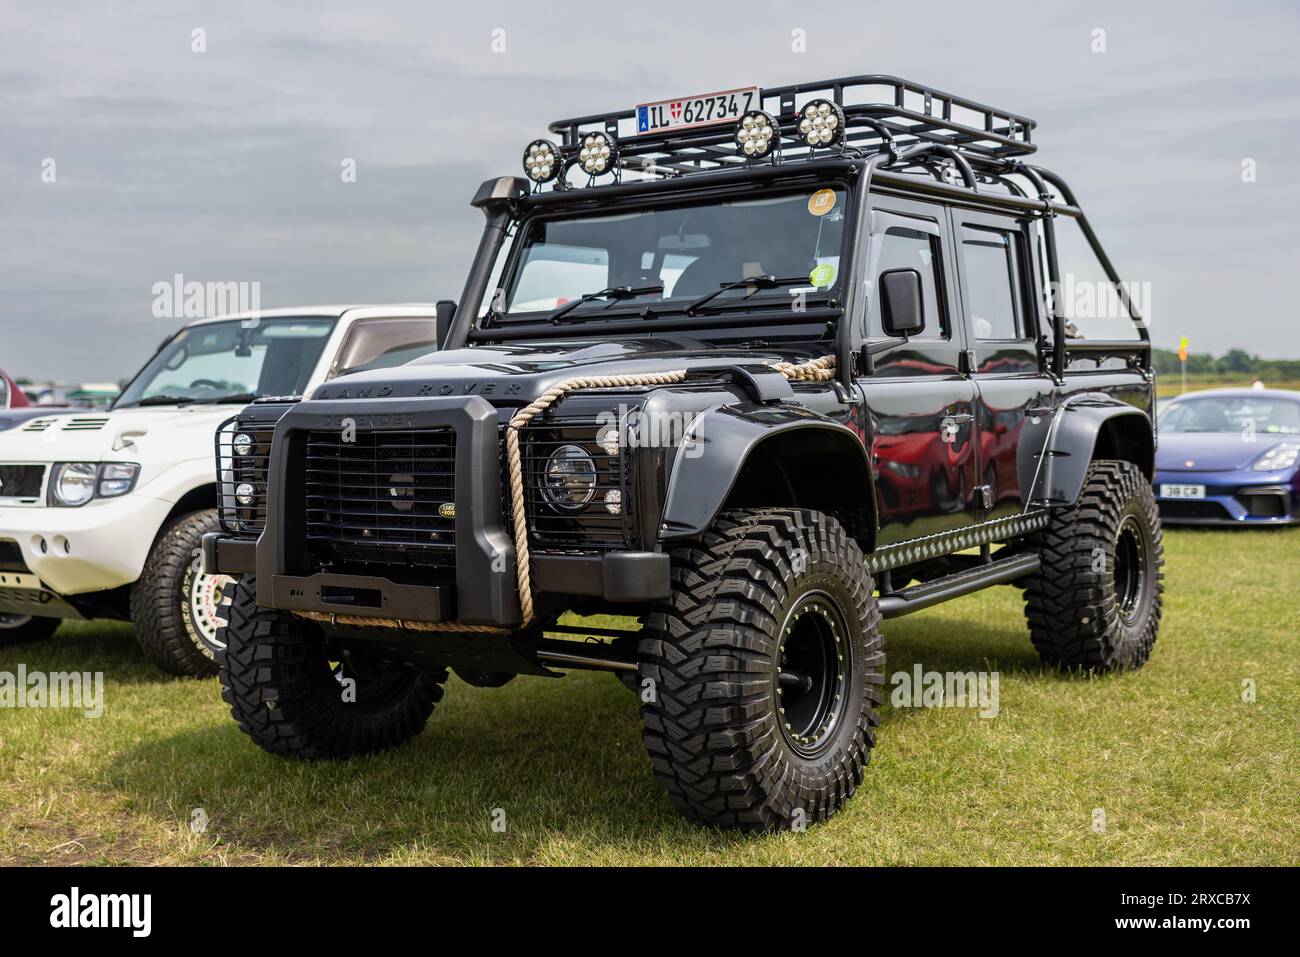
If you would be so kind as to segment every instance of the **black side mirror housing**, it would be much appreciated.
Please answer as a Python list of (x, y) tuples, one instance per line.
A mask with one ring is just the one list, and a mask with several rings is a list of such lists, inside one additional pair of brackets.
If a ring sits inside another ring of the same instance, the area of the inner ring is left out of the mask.
[(453, 300), (439, 300), (436, 304), (436, 333), (438, 348), (440, 349), (444, 347), (453, 324), (458, 304)]
[(924, 306), (920, 272), (913, 268), (898, 268), (881, 273), (879, 279), (879, 294), (881, 298), (881, 317), (883, 330), (887, 336), (903, 338), (920, 333), (924, 328)]

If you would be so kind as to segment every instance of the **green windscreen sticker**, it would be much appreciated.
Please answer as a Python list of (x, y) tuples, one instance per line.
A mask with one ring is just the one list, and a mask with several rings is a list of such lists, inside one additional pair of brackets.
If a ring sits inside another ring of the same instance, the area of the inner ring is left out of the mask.
[(834, 266), (830, 264), (820, 264), (812, 269), (809, 275), (810, 283), (816, 287), (826, 287), (831, 285), (834, 281), (836, 271)]

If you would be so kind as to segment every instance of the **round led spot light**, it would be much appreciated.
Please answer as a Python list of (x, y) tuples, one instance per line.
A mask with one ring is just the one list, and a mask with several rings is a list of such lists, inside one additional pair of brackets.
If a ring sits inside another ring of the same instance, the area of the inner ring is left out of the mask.
[(579, 167), (591, 176), (597, 176), (613, 170), (616, 166), (618, 158), (617, 142), (603, 132), (587, 133), (581, 140), (578, 156)]
[(798, 127), (799, 136), (809, 146), (815, 148), (832, 146), (843, 138), (845, 121), (844, 113), (838, 105), (826, 99), (815, 99), (806, 104), (800, 112)]
[(771, 115), (762, 110), (751, 110), (743, 114), (735, 128), (735, 138), (737, 149), (740, 154), (749, 158), (758, 158), (768, 155), (780, 139), (777, 122)]
[(523, 164), (526, 175), (531, 182), (540, 184), (552, 181), (558, 176), (561, 170), (560, 154), (558, 147), (549, 140), (537, 139), (528, 144), (523, 155)]

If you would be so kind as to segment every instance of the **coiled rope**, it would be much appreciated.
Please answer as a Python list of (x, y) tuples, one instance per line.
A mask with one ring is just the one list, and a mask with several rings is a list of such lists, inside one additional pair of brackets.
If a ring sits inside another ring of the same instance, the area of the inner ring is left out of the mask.
[[(518, 588), (522, 617), (520, 629), (530, 627), (535, 617), (527, 521), (524, 499), (524, 481), (519, 433), (532, 420), (572, 391), (675, 384), (686, 381), (687, 369), (666, 372), (616, 376), (577, 377), (561, 381), (516, 413), (508, 423), (506, 433), (507, 463)], [(308, 611), (294, 611), (300, 617), (337, 624), (399, 628), (417, 631), (475, 633), (503, 635), (514, 631), (495, 626), (452, 622), (431, 622)], [(835, 377), (835, 356), (825, 356), (799, 364), (784, 362), (773, 364), (774, 369), (792, 381), (827, 381)]]

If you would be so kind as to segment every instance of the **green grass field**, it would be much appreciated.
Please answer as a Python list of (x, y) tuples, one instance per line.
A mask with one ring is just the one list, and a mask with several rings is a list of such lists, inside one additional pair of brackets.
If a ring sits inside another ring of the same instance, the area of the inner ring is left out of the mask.
[[(1017, 591), (1002, 587), (887, 625), (888, 670), (990, 670), (1000, 672), (1000, 714), (984, 720), (973, 709), (886, 710), (866, 782), (839, 817), (803, 833), (749, 837), (700, 829), (682, 821), (656, 787), (642, 752), (634, 697), (608, 675), (580, 674), (559, 680), (522, 678), (499, 690), (476, 689), (454, 680), (425, 733), (400, 751), (336, 764), (293, 764), (262, 753), (240, 734), (220, 699), (217, 682), (165, 678), (143, 662), (125, 625), (69, 625), (48, 643), (0, 651), (0, 669), (89, 670), (105, 673), (105, 714), (94, 720), (60, 710), (0, 710), (0, 863), (272, 864), (279, 863), (426, 864), (1300, 864), (1297, 596), (1300, 592), (1300, 530), (1168, 532), (1165, 619), (1152, 659), (1141, 672), (1090, 680), (1043, 671), (1028, 640)], [(505, 810), (506, 831), (492, 831), (493, 808)], [(199, 807), (208, 819), (202, 834), (189, 826)], [(1241, 700), (1245, 680), (1255, 682), (1257, 701)], [(1093, 829), (1098, 808), (1105, 812), (1105, 830)]]
[[(1251, 386), (1257, 377), (1248, 374), (1242, 375), (1188, 375), (1186, 392), (1219, 388), (1246, 388)], [(1180, 376), (1176, 374), (1162, 374), (1157, 377), (1156, 383), (1158, 398), (1178, 396), (1182, 391), (1182, 384)], [(1286, 389), (1300, 391), (1300, 381), (1263, 378), (1268, 389)]]

